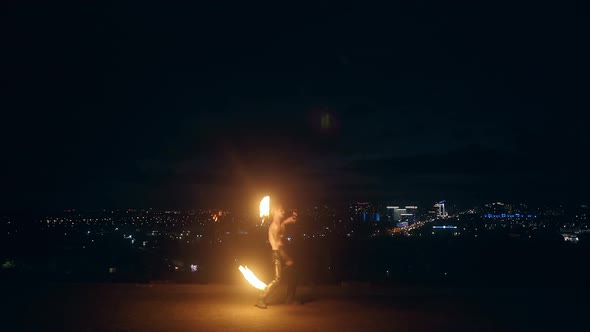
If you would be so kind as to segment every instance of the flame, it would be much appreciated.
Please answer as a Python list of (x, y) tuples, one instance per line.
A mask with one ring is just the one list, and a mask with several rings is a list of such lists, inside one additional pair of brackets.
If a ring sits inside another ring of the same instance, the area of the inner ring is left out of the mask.
[(261, 201), (260, 204), (260, 217), (268, 217), (270, 214), (270, 198), (269, 196), (265, 196)]
[(264, 290), (266, 288), (266, 284), (258, 279), (247, 267), (244, 267), (240, 265), (239, 268), (240, 271), (243, 275), (246, 280), (254, 287), (260, 290)]

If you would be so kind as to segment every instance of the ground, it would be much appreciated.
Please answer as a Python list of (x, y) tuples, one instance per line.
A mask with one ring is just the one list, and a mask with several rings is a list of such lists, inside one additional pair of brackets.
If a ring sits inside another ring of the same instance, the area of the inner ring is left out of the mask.
[(580, 326), (588, 310), (587, 299), (588, 291), (551, 288), (539, 289), (418, 287), (351, 285), (305, 287), (298, 288), (298, 297), (303, 303), (299, 305), (282, 304), (277, 297), (266, 310), (254, 307), (257, 291), (246, 284), (234, 285), (124, 284), (5, 284), (1, 286), (3, 314), (7, 316), (2, 321), (4, 331), (260, 331), (485, 331), (562, 330)]

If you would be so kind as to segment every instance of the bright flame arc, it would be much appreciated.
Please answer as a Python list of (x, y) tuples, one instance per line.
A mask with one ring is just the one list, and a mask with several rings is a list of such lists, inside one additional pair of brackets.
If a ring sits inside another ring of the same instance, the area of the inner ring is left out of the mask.
[(266, 217), (270, 215), (270, 197), (268, 196), (266, 196), (261, 200), (260, 205), (260, 217)]
[(247, 267), (244, 267), (240, 265), (239, 268), (240, 271), (243, 275), (246, 280), (254, 287), (260, 290), (264, 290), (266, 288), (266, 284), (258, 279)]

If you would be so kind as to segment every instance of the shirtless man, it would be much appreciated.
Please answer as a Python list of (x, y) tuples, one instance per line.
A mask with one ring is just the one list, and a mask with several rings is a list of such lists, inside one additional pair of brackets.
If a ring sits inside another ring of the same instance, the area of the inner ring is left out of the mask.
[(272, 258), (275, 272), (275, 276), (274, 280), (270, 282), (260, 295), (259, 299), (256, 306), (262, 309), (266, 309), (267, 305), (266, 301), (271, 294), (275, 291), (282, 278), (282, 267), (281, 260), (288, 267), (294, 264), (293, 260), (284, 251), (283, 237), (286, 225), (296, 222), (297, 215), (295, 213), (291, 216), (283, 220), (286, 211), (280, 206), (275, 209), (272, 222), (269, 226), (268, 237), (272, 250)]

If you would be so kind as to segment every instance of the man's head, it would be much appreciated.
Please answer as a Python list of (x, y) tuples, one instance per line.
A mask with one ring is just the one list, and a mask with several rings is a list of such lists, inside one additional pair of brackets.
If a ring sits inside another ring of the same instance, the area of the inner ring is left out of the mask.
[(283, 204), (275, 204), (272, 209), (272, 213), (273, 219), (280, 219), (284, 218), (285, 214), (285, 211), (282, 205)]

